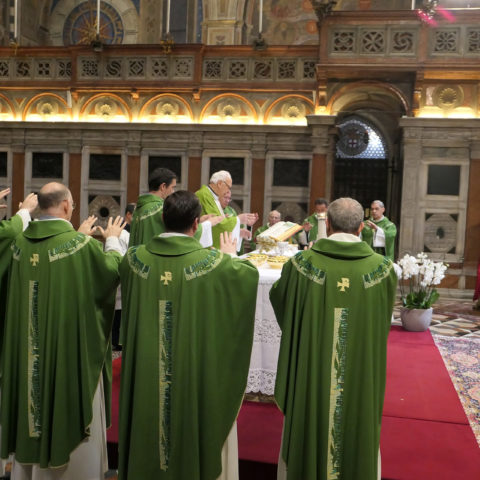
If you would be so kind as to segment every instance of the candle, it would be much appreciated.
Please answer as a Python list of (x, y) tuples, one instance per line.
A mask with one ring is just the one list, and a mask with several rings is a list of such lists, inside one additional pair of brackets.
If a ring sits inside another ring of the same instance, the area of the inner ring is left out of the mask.
[(259, 33), (261, 33), (263, 28), (263, 0), (260, 0), (259, 13)]
[(14, 37), (15, 41), (17, 41), (18, 29), (18, 1), (20, 0), (14, 0)]
[(100, 33), (100, 1), (102, 0), (97, 0), (97, 7), (96, 24), (96, 33), (98, 37)]
[(412, 0), (411, 9), (414, 10), (415, 8), (415, 0)]
[(167, 0), (167, 10), (166, 27), (166, 32), (167, 34), (170, 33), (170, 0)]

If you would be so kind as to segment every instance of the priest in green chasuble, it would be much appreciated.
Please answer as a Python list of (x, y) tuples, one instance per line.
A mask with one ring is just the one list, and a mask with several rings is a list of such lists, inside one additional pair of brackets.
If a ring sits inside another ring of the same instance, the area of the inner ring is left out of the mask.
[(377, 253), (387, 256), (390, 260), (394, 261), (394, 257), (395, 239), (397, 232), (396, 226), (388, 218), (384, 216), (385, 208), (384, 204), (379, 200), (374, 200), (371, 205), (371, 218), (365, 222), (365, 227), (362, 231), (361, 238)]
[[(133, 214), (130, 229), (129, 246), (145, 244), (155, 236), (165, 232), (165, 226), (163, 220), (163, 204), (165, 199), (174, 192), (177, 184), (176, 174), (170, 170), (165, 168), (159, 167), (152, 172), (149, 177), (149, 193), (140, 195), (137, 201), (137, 205)], [(212, 245), (212, 227), (221, 221), (224, 218), (214, 214), (203, 216), (196, 233), (196, 237), (204, 247), (208, 247)]]
[(236, 216), (226, 216), (223, 211), (221, 200), (224, 195), (232, 189), (232, 178), (229, 172), (223, 170), (213, 173), (208, 185), (203, 185), (196, 193), (202, 208), (202, 215), (220, 215), (223, 217), (221, 222), (212, 227), (213, 246), (218, 249), (220, 245), (220, 234), (224, 232), (230, 232), (237, 241), (237, 246), (238, 252), (241, 248), (243, 239), (249, 239), (251, 234), (247, 229), (241, 228), (242, 224), (252, 226), (258, 219), (258, 214), (254, 213), (242, 213)]
[(310, 250), (301, 251), (284, 265), (280, 279), (272, 287), (270, 297), (282, 334), (275, 389), (275, 400), (285, 416), (282, 447), (279, 462), (278, 479), (299, 480), (376, 480), (380, 478), (379, 465), (379, 444), (386, 375), (386, 350), (397, 281), (392, 262), (388, 259), (375, 253), (359, 236), (363, 223), (363, 207), (351, 198), (342, 198), (332, 202), (328, 210), (327, 225), (328, 238), (317, 241)]
[[(18, 212), (8, 220), (0, 221), (0, 356), (2, 351), (4, 324), (4, 320), (6, 300), (8, 274), (8, 267), (10, 262), (11, 254), (10, 246), (16, 236), (26, 229), (31, 219), (31, 215), (37, 206), (37, 194), (30, 193), (21, 203)], [(9, 188), (0, 191), (0, 200), (4, 199), (10, 192)], [(5, 475), (5, 461), (0, 461), (0, 475)], [(8, 206), (2, 203), (0, 205), (0, 212)]]
[(326, 213), (328, 209), (328, 201), (324, 198), (317, 198), (314, 203), (314, 212), (304, 220), (303, 226), (304, 230), (299, 233), (299, 243), (302, 245), (307, 245), (311, 242), (315, 243), (318, 239), (326, 237), (325, 222)]
[(241, 406), (247, 381), (252, 343), (258, 278), (258, 272), (252, 264), (235, 256), (236, 246), (228, 233), (221, 237), (221, 249), (204, 249), (193, 236), (198, 226), (201, 208), (198, 198), (190, 192), (180, 191), (168, 197), (164, 204), (164, 220), (167, 231), (143, 245), (129, 249), (120, 267), (124, 318), (119, 427), (119, 480), (157, 479), (162, 480), (238, 480), (238, 461), (235, 420)]
[[(17, 236), (11, 246), (1, 384), (1, 458), (7, 458), (12, 452), (15, 457), (11, 477), (17, 480), (69, 480), (102, 479), (107, 467), (105, 426), (109, 421), (109, 402), (111, 391), (111, 360), (110, 337), (116, 286), (119, 279), (118, 268), (121, 258), (118, 237), (123, 227), (121, 218), (109, 219), (107, 229), (101, 231), (106, 240), (106, 248), (113, 250), (104, 254), (102, 243), (83, 233), (75, 231), (70, 222), (74, 206), (71, 193), (64, 185), (52, 182), (43, 186), (38, 195), (40, 220), (31, 222), (25, 232)], [(93, 233), (95, 217), (91, 217), (80, 227), (87, 233)]]

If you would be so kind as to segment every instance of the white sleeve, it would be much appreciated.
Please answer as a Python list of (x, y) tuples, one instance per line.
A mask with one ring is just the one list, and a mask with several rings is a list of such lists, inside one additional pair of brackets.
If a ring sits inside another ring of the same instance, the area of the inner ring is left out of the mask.
[(123, 255), (127, 252), (128, 248), (130, 234), (127, 230), (122, 230), (122, 231), (119, 237), (118, 237), (122, 255)]
[(212, 226), (210, 221), (208, 220), (205, 221), (201, 223), (202, 227), (202, 233), (199, 241), (204, 248), (210, 247), (213, 243), (212, 232)]
[(123, 255), (121, 243), (119, 237), (113, 236), (111, 236), (106, 239), (105, 244), (105, 252), (114, 251), (115, 251)]
[(31, 220), (31, 218), (30, 214), (28, 210), (24, 208), (21, 208), (16, 214), (20, 216), (22, 220), (23, 226), (23, 230), (25, 230)]
[(373, 247), (385, 247), (385, 233), (382, 228), (381, 228), (377, 226), (377, 230), (375, 232), (373, 239)]
[(237, 221), (235, 226), (232, 231), (232, 239), (236, 239), (237, 241), (237, 252), (240, 251), (242, 244), (243, 239), (240, 236), (240, 220), (237, 216)]

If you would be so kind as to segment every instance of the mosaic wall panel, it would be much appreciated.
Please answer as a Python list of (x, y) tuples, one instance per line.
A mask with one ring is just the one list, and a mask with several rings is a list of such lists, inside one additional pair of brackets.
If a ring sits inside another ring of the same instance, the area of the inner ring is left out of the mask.
[(315, 79), (315, 68), (316, 62), (314, 59), (294, 58), (270, 58), (266, 59), (248, 59), (236, 58), (232, 59), (224, 58), (210, 58), (203, 61), (202, 75), (204, 80), (232, 81), (245, 80), (253, 81), (256, 80), (305, 81)]
[(54, 58), (45, 59), (22, 57), (21, 59), (17, 58), (0, 58), (0, 78), (5, 79), (9, 79), (18, 81), (25, 80), (51, 81), (52, 80), (70, 80), (72, 68), (71, 60), (63, 58), (59, 59)]
[(154, 80), (160, 78), (193, 80), (194, 64), (194, 58), (189, 56), (170, 56), (160, 57), (146, 56), (133, 58), (127, 57), (112, 57), (108, 58), (88, 57), (80, 57), (78, 60), (78, 75), (80, 79), (85, 80), (102, 79), (106, 78), (111, 79), (126, 80), (130, 79), (149, 80)]
[(365, 26), (352, 27), (350, 26), (346, 27), (339, 26), (331, 29), (329, 50), (331, 56), (379, 55), (386, 56), (415, 56), (418, 42), (418, 28), (409, 28), (399, 29), (399, 27), (379, 25), (366, 28)]

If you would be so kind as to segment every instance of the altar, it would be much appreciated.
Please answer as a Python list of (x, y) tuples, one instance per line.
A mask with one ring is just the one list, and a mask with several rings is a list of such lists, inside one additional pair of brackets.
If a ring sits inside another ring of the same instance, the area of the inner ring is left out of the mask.
[(275, 315), (269, 299), (269, 292), (274, 282), (280, 278), (281, 269), (265, 268), (259, 267), (259, 281), (257, 294), (255, 318), (254, 337), (246, 392), (260, 392), (267, 395), (273, 395), (274, 391), (278, 358), (281, 338), (281, 331), (276, 321)]

